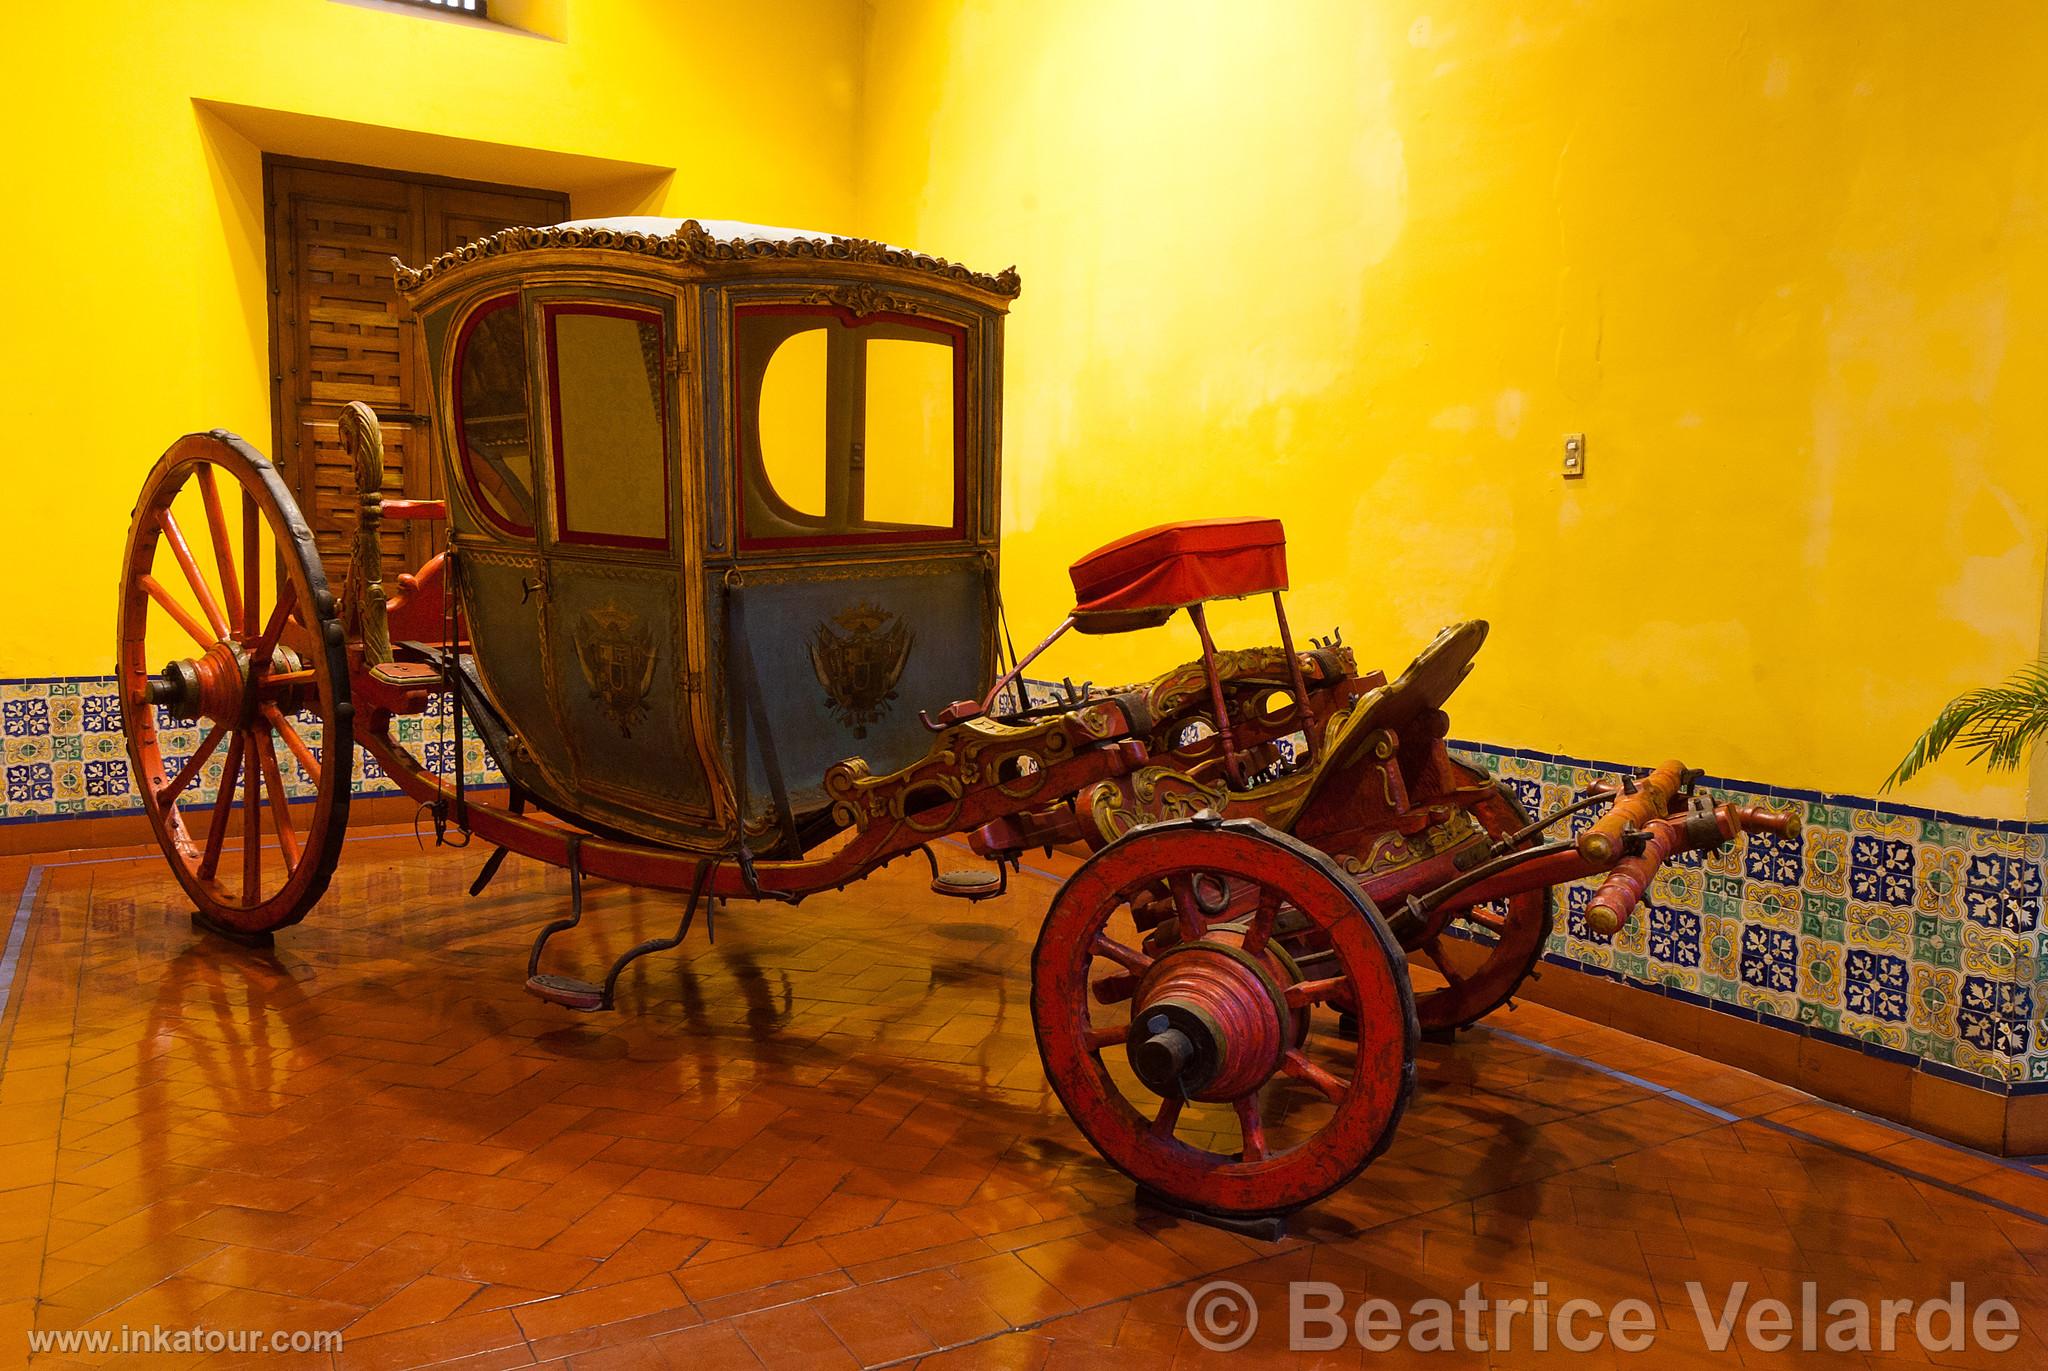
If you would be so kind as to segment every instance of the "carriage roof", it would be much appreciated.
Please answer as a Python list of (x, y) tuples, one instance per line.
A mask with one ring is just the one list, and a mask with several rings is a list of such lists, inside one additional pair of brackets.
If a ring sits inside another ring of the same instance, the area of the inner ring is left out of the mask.
[(783, 274), (793, 267), (830, 271), (840, 265), (875, 268), (958, 294), (1000, 311), (1020, 293), (1020, 279), (1014, 266), (990, 275), (941, 258), (873, 240), (730, 220), (633, 216), (571, 220), (550, 226), (512, 227), (465, 244), (414, 268), (398, 262), (397, 287), (408, 298), (469, 274), (468, 266), (517, 254), (569, 250), (598, 262), (615, 253), (646, 263), (696, 269), (691, 274), (725, 277)]

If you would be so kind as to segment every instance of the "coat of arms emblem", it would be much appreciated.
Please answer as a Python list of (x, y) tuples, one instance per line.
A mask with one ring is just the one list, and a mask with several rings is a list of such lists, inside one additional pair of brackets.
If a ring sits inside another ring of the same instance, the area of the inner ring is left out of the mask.
[(816, 626), (808, 648), (815, 675), (826, 692), (826, 702), (857, 739), (866, 736), (867, 726), (887, 714), (914, 642), (914, 635), (901, 619), (870, 601), (862, 601)]
[(574, 634), (576, 654), (593, 699), (627, 738), (648, 711), (647, 697), (653, 683), (657, 654), (652, 632), (642, 619), (612, 604), (583, 613)]

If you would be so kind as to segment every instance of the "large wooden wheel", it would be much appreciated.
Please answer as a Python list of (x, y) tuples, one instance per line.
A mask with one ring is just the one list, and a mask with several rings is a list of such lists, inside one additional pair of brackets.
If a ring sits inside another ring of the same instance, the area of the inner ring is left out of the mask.
[[(1423, 960), (1415, 979), (1416, 1010), (1422, 1029), (1441, 1033), (1469, 1027), (1504, 1004), (1530, 974), (1545, 947), (1553, 927), (1552, 894), (1547, 887), (1495, 902), (1454, 911), (1440, 932), (1419, 945)], [(1472, 805), (1470, 812), (1492, 839), (1521, 831), (1530, 822), (1521, 805), (1503, 787), (1493, 786)], [(1484, 774), (1462, 768), (1477, 782)]]
[[(1282, 1215), (1348, 1183), (1387, 1144), (1411, 1093), (1417, 1025), (1401, 950), (1371, 903), (1323, 853), (1255, 821), (1199, 818), (1142, 827), (1095, 854), (1061, 887), (1034, 951), (1031, 999), (1038, 1044), (1049, 1081), (1089, 1142), (1144, 1190), (1186, 1209), (1237, 1219)], [(1326, 939), (1335, 961), (1323, 977), (1305, 980), (1272, 935), (1277, 919), (1298, 915)], [(1342, 992), (1355, 996), (1361, 1024), (1355, 1042), (1309, 1040), (1309, 1008)]]
[[(232, 936), (260, 935), (300, 920), (324, 891), (339, 855), (352, 780), (353, 753), (344, 633), (309, 529), (278, 473), (254, 448), (232, 434), (218, 430), (182, 437), (162, 456), (146, 480), (131, 522), (122, 577), (117, 655), (121, 709), (135, 784), (156, 835), (202, 926)], [(174, 765), (163, 753), (164, 732), (189, 725), (199, 733), (195, 751)], [(200, 799), (194, 786), (216, 754), (225, 760), (215, 794)], [(292, 766), (311, 779), (311, 796), (293, 797), (284, 780)], [(322, 725), (317, 753), (293, 719), (304, 712)]]

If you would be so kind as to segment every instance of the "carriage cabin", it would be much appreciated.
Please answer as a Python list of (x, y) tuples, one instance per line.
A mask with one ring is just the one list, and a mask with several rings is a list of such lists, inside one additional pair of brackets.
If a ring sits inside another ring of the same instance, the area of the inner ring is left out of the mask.
[(477, 723), (515, 789), (596, 827), (690, 849), (725, 845), (741, 821), (756, 852), (792, 853), (831, 828), (819, 779), (833, 762), (860, 754), (879, 772), (909, 764), (929, 746), (916, 704), (980, 697), (995, 672), (1002, 319), (1019, 286), (1014, 271), (992, 276), (877, 243), (730, 222), (627, 218), (508, 230), (398, 275), (423, 330), (435, 391), (457, 589), (484, 701)]

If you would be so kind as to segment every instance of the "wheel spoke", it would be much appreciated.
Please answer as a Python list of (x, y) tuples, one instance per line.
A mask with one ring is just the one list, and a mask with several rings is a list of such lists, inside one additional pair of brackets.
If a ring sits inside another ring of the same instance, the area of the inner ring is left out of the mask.
[(1192, 942), (1201, 939), (1207, 930), (1207, 921), (1196, 900), (1192, 874), (1183, 872), (1169, 877), (1168, 882), (1179, 916), (1179, 923), (1182, 942)]
[(149, 596), (205, 650), (211, 650), (219, 640), (199, 618), (177, 601), (163, 585), (151, 574), (144, 574), (140, 579), (140, 583)]
[(279, 842), (285, 860), (287, 880), (299, 861), (300, 847), (296, 831), (290, 816), (289, 799), (283, 783), (267, 727), (259, 726), (257, 730), (257, 752)]
[(281, 582), (278, 600), (272, 610), (269, 619), (249, 650), (249, 659), (253, 670), (261, 670), (269, 664), (284, 626), (296, 608), (296, 587), (288, 579)]
[(157, 792), (159, 801), (165, 808), (174, 805), (178, 796), (198, 774), (228, 729), (226, 722), (217, 722), (201, 742), (199, 747), (173, 778)]
[(261, 599), (262, 569), (260, 557), (261, 514), (252, 492), (245, 489), (243, 505), (243, 567), (247, 582), (246, 592), (243, 597), (243, 637), (256, 637), (261, 621)]
[(1150, 1132), (1156, 1137), (1166, 1138), (1172, 1136), (1175, 1125), (1185, 1102), (1177, 1096), (1162, 1097), (1160, 1106), (1150, 1126)]
[(201, 572), (177, 521), (168, 508), (158, 508), (154, 513), (155, 521), (169, 545), (208, 622), (213, 627), (216, 638), (225, 638), (231, 633), (231, 624)]
[(261, 834), (262, 774), (256, 753), (264, 744), (253, 727), (241, 735), (246, 738), (243, 768), (245, 782), (243, 806), (243, 904), (253, 906), (261, 901), (262, 838)]
[(220, 580), (225, 612), (231, 623), (241, 617), (241, 593), (232, 554), (232, 546), (224, 509), (219, 496), (213, 466), (201, 465), (197, 472), (198, 483), (203, 497)]
[(197, 872), (199, 879), (212, 880), (217, 870), (226, 833), (228, 818), (233, 806), (234, 794), (240, 779), (244, 747), (243, 733), (236, 731), (232, 738), (215, 800), (205, 847)]
[(1243, 951), (1255, 956), (1262, 952), (1267, 945), (1282, 902), (1282, 895), (1277, 889), (1267, 888), (1262, 891), (1258, 907), (1247, 925), (1243, 947)]
[(1260, 1114), (1258, 1093), (1254, 1093), (1238, 1098), (1234, 1103), (1243, 1139), (1242, 1160), (1249, 1162), (1264, 1160), (1267, 1155), (1262, 1118)]
[(1349, 978), (1342, 976), (1298, 982), (1287, 987), (1284, 997), (1289, 1008), (1296, 1009), (1326, 1002), (1335, 997), (1347, 987)]
[(1130, 1000), (1137, 988), (1140, 980), (1138, 975), (1126, 972), (1102, 977), (1091, 983), (1090, 991), (1097, 1003), (1108, 1005)]
[(1090, 947), (1094, 955), (1109, 959), (1135, 973), (1142, 973), (1152, 965), (1152, 959), (1140, 952), (1116, 942), (1105, 934), (1097, 933)]
[(1113, 1047), (1125, 1042), (1127, 1037), (1127, 1028), (1112, 1025), (1103, 1027), (1092, 1027), (1087, 1030), (1084, 1037), (1085, 1045), (1090, 1052), (1098, 1052), (1105, 1048)]
[(1339, 1078), (1309, 1059), (1297, 1048), (1288, 1050), (1281, 1059), (1281, 1070), (1289, 1076), (1312, 1085), (1334, 1104), (1341, 1104), (1350, 1091), (1350, 1083)]
[(278, 691), (299, 686), (314, 684), (316, 677), (315, 672), (309, 668), (297, 671), (267, 675), (259, 683), (261, 688), (267, 691)]
[[(260, 705), (260, 712), (271, 728), (280, 736), (313, 783), (317, 785), (321, 775), (321, 767), (308, 746), (290, 722), (272, 702), (266, 701)], [(335, 746), (335, 739), (325, 739), (325, 744), (330, 747)]]

